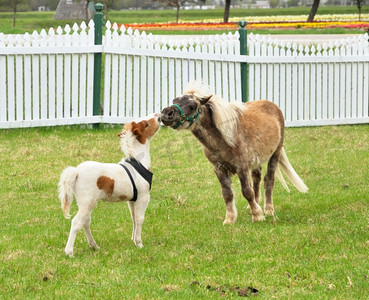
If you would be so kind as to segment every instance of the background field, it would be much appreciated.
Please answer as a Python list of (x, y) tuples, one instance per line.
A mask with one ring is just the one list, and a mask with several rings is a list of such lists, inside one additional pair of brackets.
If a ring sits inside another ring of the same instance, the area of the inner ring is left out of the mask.
[[(13, 13), (0, 12), (0, 32), (7, 33), (21, 33), (28, 32), (32, 33), (35, 30), (47, 29), (51, 27), (63, 26), (66, 24), (73, 24), (76, 20), (53, 20), (54, 12), (23, 12), (17, 13), (17, 19), (16, 28), (12, 29), (12, 21)], [(118, 24), (168, 22), (176, 22), (175, 10), (139, 10), (137, 11), (104, 11), (105, 17), (112, 22), (117, 22)], [(264, 16), (289, 15), (304, 15), (308, 16), (310, 7), (297, 7), (295, 8), (255, 9), (231, 9), (229, 17)], [(180, 10), (180, 21), (191, 21), (195, 20), (200, 21), (223, 20), (224, 9), (216, 9), (212, 10)], [(363, 30), (343, 29), (290, 29), (288, 30), (253, 30), (254, 33), (264, 33), (279, 34), (286, 33), (290, 34), (319, 33), (363, 33)], [(317, 14), (358, 14), (357, 6), (340, 7), (339, 6), (329, 6), (325, 7), (320, 7)], [(191, 34), (191, 32), (175, 31), (164, 31), (150, 31), (157, 34)], [(207, 34), (222, 33), (222, 31), (197, 31), (192, 33), (200, 33)], [(364, 5), (362, 13), (368, 13), (368, 9)]]
[[(61, 171), (67, 166), (90, 160), (106, 162), (118, 162), (122, 157), (116, 135), (121, 128), (93, 130), (76, 127), (5, 130), (0, 130), (0, 191), (0, 299), (64, 298), (175, 299), (215, 299), (225, 295), (231, 299), (251, 293), (250, 286), (260, 299), (283, 298), (306, 299), (368, 299), (369, 273), (369, 202), (368, 189), (369, 167), (369, 125), (287, 129), (285, 147), (290, 160), (310, 189), (309, 194), (300, 194), (294, 188), (289, 195), (277, 181), (274, 196), (277, 219), (267, 218), (266, 222), (253, 224), (245, 201), (241, 196), (238, 180), (234, 177), (234, 187), (239, 215), (237, 223), (232, 226), (222, 226), (225, 211), (219, 185), (210, 165), (203, 154), (201, 145), (187, 132), (177, 132), (163, 127), (152, 142), (151, 149), (154, 178), (152, 193), (143, 228), (143, 249), (136, 248), (130, 239), (131, 225), (128, 209), (124, 203), (114, 204), (101, 202), (93, 212), (92, 231), (101, 251), (91, 251), (82, 232), (77, 236), (74, 258), (65, 257), (64, 249), (71, 223), (63, 218), (57, 195), (57, 185)], [(74, 201), (71, 212), (76, 213), (77, 207)]]

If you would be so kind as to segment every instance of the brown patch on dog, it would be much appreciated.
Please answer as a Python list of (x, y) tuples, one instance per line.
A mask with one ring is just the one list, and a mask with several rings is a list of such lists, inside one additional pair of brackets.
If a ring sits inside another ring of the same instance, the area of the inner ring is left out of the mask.
[(119, 196), (119, 199), (122, 200), (126, 200), (127, 198), (127, 196), (123, 195)]
[(111, 197), (113, 193), (114, 189), (114, 185), (115, 183), (114, 179), (111, 178), (106, 176), (100, 176), (97, 181), (97, 186), (100, 190), (104, 190), (104, 191), (108, 197)]

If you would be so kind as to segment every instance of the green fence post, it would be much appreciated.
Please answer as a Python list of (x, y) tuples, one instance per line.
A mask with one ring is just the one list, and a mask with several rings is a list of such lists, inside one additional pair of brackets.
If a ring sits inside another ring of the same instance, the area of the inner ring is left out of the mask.
[[(94, 53), (94, 74), (93, 97), (93, 115), (96, 116), (100, 115), (100, 105), (101, 83), (101, 67), (102, 53)], [(102, 45), (102, 35), (103, 19), (103, 15), (102, 11), (104, 7), (101, 3), (96, 3), (95, 6), (94, 20), (95, 28), (95, 34), (94, 45)], [(99, 128), (99, 124), (97, 123), (93, 124), (93, 128)]]
[[(247, 31), (244, 27), (248, 24), (244, 20), (239, 22), (240, 29), (239, 27), (238, 32), (239, 32), (240, 48), (240, 54), (243, 55), (247, 55)], [(247, 63), (241, 63), (241, 84), (242, 102), (246, 102), (248, 101), (247, 92)]]

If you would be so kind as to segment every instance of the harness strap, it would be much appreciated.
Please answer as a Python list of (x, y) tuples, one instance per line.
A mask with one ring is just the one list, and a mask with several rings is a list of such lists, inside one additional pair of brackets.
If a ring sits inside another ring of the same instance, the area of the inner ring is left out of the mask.
[(180, 106), (176, 104), (174, 104), (172, 105), (178, 109), (181, 116), (181, 118), (179, 122), (172, 128), (175, 129), (176, 129), (186, 121), (188, 121), (190, 122), (190, 126), (192, 126), (192, 125), (196, 119), (196, 124), (198, 124), (200, 114), (202, 110), (201, 107), (194, 116), (190, 117), (189, 117), (185, 114), (184, 113)]
[(122, 164), (120, 164), (125, 170), (127, 173), (130, 179), (133, 189), (133, 197), (130, 201), (136, 202), (135, 201), (137, 200), (137, 196), (138, 194), (136, 186), (131, 173), (130, 172), (127, 167)]
[[(135, 159), (131, 157), (130, 157), (124, 161), (128, 163), (149, 183), (150, 188), (151, 190), (151, 185), (152, 181), (153, 173), (148, 170), (139, 162)], [(126, 166), (120, 163), (119, 163), (125, 170), (127, 173), (130, 179), (133, 189), (133, 198), (129, 201), (133, 201), (135, 202), (137, 200), (138, 192), (133, 178), (131, 173)]]
[(150, 189), (151, 191), (151, 185), (152, 181), (153, 173), (151, 172), (143, 166), (140, 162), (135, 159), (131, 157), (125, 160), (127, 163), (131, 164), (138, 173), (149, 183)]

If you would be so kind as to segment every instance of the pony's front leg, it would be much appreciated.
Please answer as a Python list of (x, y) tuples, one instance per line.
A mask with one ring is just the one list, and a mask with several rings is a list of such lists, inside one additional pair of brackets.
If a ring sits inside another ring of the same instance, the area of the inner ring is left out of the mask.
[(215, 172), (221, 185), (222, 193), (225, 202), (226, 210), (226, 216), (224, 221), (223, 224), (233, 224), (236, 222), (237, 218), (237, 210), (235, 204), (233, 192), (231, 187), (232, 183), (231, 178), (228, 172), (228, 171), (217, 168), (219, 169), (215, 169)]
[(249, 171), (246, 169), (247, 170), (242, 170), (237, 172), (238, 175), (240, 180), (243, 195), (247, 200), (251, 209), (252, 216), (252, 220), (253, 222), (264, 221), (265, 219), (263, 212), (263, 211), (260, 206), (256, 201), (255, 198), (255, 194), (253, 188), (251, 187), (249, 175)]
[(146, 195), (138, 198), (136, 202), (133, 202), (134, 219), (133, 240), (136, 246), (140, 248), (144, 247), (142, 241), (141, 237), (142, 227), (144, 221), (145, 213), (147, 207), (150, 199), (150, 195)]

